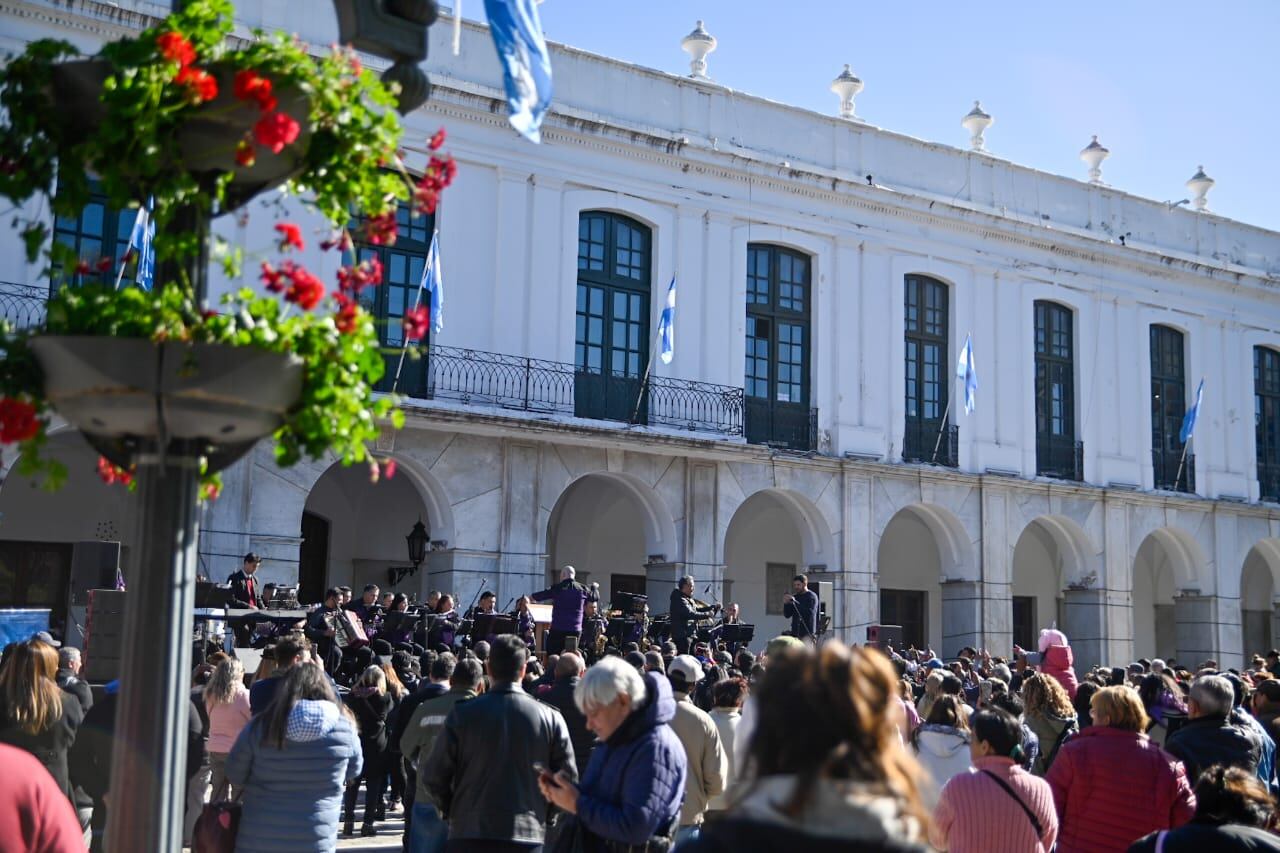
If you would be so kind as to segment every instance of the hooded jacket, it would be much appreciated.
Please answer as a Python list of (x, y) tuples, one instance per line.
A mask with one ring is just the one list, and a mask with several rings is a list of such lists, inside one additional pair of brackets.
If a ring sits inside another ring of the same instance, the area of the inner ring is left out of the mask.
[(858, 783), (822, 779), (807, 798), (802, 813), (794, 817), (784, 812), (796, 782), (796, 776), (783, 775), (764, 777), (750, 784), (742, 798), (724, 818), (704, 824), (698, 839), (680, 845), (680, 853), (791, 853), (798, 850), (820, 850), (826, 853), (900, 853), (930, 850), (923, 843), (923, 831), (914, 820), (905, 814), (897, 801)]
[(1234, 723), (1225, 716), (1207, 716), (1189, 720), (1167, 738), (1165, 750), (1185, 764), (1188, 775), (1193, 779), (1210, 766), (1219, 763), (1239, 767), (1252, 774), (1257, 773), (1263, 750), (1262, 740), (1259, 734), (1247, 726)]
[(1192, 818), (1196, 804), (1182, 764), (1143, 735), (1107, 726), (1091, 726), (1063, 745), (1046, 778), (1052, 791), (1059, 820), (1058, 853), (1123, 853), (1134, 841), (1150, 832), (1180, 826)]
[(926, 723), (918, 729), (914, 739), (914, 747), (921, 764), (927, 769), (934, 781), (936, 790), (940, 790), (951, 777), (968, 770), (971, 765), (968, 733), (950, 726)]
[(284, 747), (262, 742), (266, 718), (258, 717), (242, 731), (226, 760), (226, 776), (233, 785), (244, 786), (243, 809), (236, 845), (236, 853), (303, 853), (307, 851), (334, 851), (344, 784), (358, 777), (362, 768), (362, 752), (355, 726), (342, 715), (337, 705), (329, 700), (299, 700), (288, 715)]
[(646, 697), (610, 737), (594, 749), (581, 784), (578, 802), (578, 817), (585, 829), (603, 839), (624, 844), (641, 845), (670, 826), (679, 814), (687, 773), (685, 752), (679, 740), (668, 724), (675, 717), (676, 705), (667, 679), (648, 672), (644, 677)]
[(1049, 645), (1043, 653), (1042, 660), (1039, 668), (1042, 673), (1054, 677), (1066, 691), (1071, 699), (1074, 700), (1078, 689), (1078, 682), (1073, 667), (1074, 659), (1070, 645)]
[(1041, 777), (1045, 776), (1062, 747), (1079, 729), (1076, 717), (1062, 718), (1046, 710), (1025, 714), (1024, 719), (1026, 724), (1036, 736), (1038, 740), (1038, 753), (1030, 769), (1033, 774)]

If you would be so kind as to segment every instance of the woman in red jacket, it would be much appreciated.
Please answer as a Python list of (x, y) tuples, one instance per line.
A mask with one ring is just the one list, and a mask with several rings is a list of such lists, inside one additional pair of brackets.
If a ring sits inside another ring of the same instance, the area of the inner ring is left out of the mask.
[(1057, 853), (1124, 853), (1132, 842), (1151, 832), (1181, 826), (1194, 816), (1195, 801), (1182, 764), (1152, 742), (1144, 733), (1149, 721), (1137, 692), (1125, 685), (1100, 689), (1092, 698), (1090, 707), (1093, 724), (1063, 745), (1046, 778), (1053, 792), (1060, 825)]

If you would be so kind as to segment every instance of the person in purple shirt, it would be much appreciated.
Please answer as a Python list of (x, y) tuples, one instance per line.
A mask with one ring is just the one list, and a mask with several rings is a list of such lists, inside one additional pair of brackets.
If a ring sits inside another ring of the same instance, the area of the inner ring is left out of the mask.
[(551, 602), (553, 607), (551, 625), (547, 634), (545, 651), (549, 654), (558, 654), (563, 651), (566, 637), (579, 637), (581, 633), (584, 607), (588, 600), (598, 600), (598, 584), (593, 583), (589, 589), (575, 581), (576, 569), (569, 564), (562, 568), (560, 582), (548, 589), (529, 596), (535, 602)]

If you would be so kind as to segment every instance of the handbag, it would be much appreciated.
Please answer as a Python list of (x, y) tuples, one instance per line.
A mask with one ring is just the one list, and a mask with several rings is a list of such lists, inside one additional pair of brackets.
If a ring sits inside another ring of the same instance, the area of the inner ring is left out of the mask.
[(242, 811), (242, 806), (238, 797), (234, 800), (223, 800), (216, 803), (208, 803), (204, 805), (194, 827), (192, 838), (192, 853), (234, 853)]

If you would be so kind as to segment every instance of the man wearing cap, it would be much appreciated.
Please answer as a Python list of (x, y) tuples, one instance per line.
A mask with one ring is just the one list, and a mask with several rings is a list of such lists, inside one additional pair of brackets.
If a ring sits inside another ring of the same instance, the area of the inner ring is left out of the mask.
[[(262, 562), (262, 557), (253, 551), (244, 556), (242, 568), (229, 576), (230, 590), (229, 608), (256, 610), (261, 609), (262, 601), (255, 575)], [(251, 645), (255, 620), (243, 617), (228, 620), (235, 634), (237, 647), (247, 647)]]
[(685, 794), (675, 841), (677, 845), (698, 836), (709, 801), (725, 791), (729, 769), (728, 759), (714, 722), (709, 715), (690, 700), (690, 693), (703, 676), (702, 664), (691, 655), (683, 654), (675, 657), (668, 668), (668, 676), (676, 703), (675, 717), (669, 723), (684, 749), (687, 761)]

